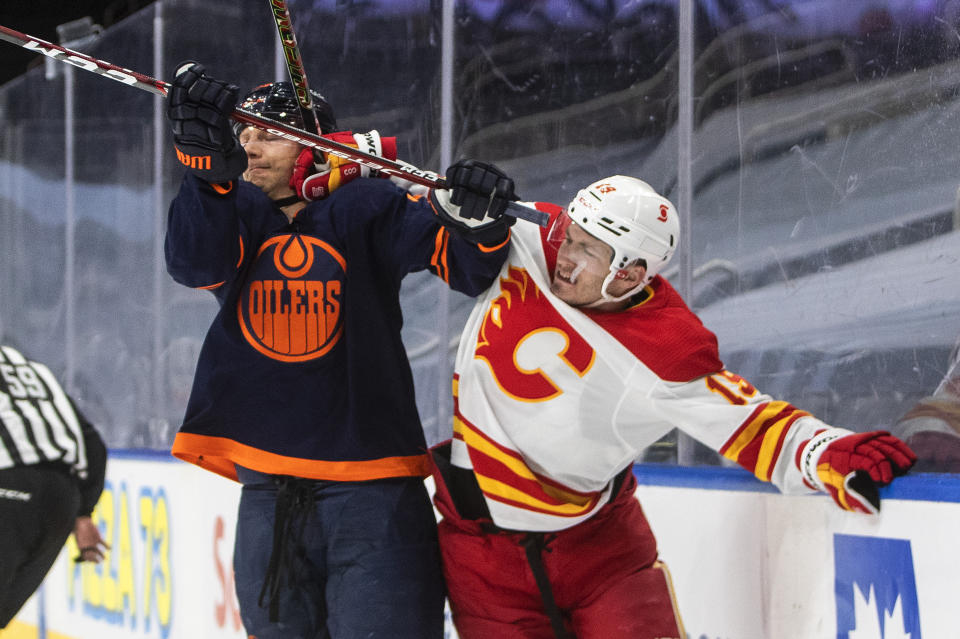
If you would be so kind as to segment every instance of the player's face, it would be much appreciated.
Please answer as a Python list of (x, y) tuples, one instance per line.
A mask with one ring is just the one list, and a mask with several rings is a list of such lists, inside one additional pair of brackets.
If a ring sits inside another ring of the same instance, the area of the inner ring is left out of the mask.
[(248, 126), (239, 134), (239, 140), (248, 157), (248, 166), (242, 177), (260, 188), (273, 200), (293, 195), (294, 191), (290, 188), (289, 183), (296, 161), (303, 147), (296, 143)]
[(592, 303), (601, 298), (601, 288), (604, 280), (609, 272), (613, 251), (611, 247), (587, 233), (575, 224), (570, 224), (566, 229), (564, 239), (558, 249), (557, 261), (551, 285), (551, 292), (567, 303), (573, 306), (580, 306)]

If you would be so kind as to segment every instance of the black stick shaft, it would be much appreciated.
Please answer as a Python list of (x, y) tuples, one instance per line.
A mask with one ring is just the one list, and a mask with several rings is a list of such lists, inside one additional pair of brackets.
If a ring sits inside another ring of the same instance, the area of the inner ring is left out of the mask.
[(288, 71), (297, 99), (306, 130), (311, 133), (320, 134), (319, 122), (317, 120), (304, 66), (286, 0), (269, 0), (276, 25)]

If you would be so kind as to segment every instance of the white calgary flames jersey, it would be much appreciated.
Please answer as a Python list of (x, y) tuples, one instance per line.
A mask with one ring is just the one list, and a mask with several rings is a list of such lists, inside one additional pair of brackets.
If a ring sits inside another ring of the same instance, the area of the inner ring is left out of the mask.
[[(647, 286), (645, 300), (623, 312), (605, 313), (571, 307), (549, 292), (557, 251), (545, 241), (546, 232), (533, 225), (517, 224), (512, 229), (511, 251), (498, 280), (475, 305), (462, 334), (455, 366), (452, 464), (473, 470), (495, 524), (503, 528), (533, 531), (562, 530), (588, 518), (609, 500), (612, 480), (645, 449), (676, 426), (787, 493), (809, 492), (794, 460), (803, 443), (827, 425), (786, 402), (775, 401), (723, 367), (717, 355), (716, 338), (687, 307), (667, 281), (658, 276)], [(560, 207), (540, 203), (536, 207), (557, 216)]]

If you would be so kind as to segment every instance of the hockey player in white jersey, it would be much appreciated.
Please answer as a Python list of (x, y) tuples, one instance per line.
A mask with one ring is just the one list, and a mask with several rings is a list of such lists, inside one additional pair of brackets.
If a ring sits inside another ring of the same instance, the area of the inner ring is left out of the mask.
[(903, 442), (883, 431), (859, 433), (829, 425), (786, 402), (773, 399), (721, 365), (716, 340), (659, 273), (676, 252), (680, 218), (674, 206), (645, 183), (632, 177), (614, 176), (584, 187), (567, 207), (536, 203), (552, 217), (549, 230), (517, 225), (499, 280), (477, 301), (464, 329), (455, 365), (453, 439), (433, 449), (442, 554), (455, 624), (462, 639), (551, 637), (657, 639), (684, 637), (665, 567), (658, 561), (656, 542), (635, 497), (632, 464), (644, 449), (676, 426), (786, 493), (825, 491), (843, 509), (875, 514), (880, 506), (877, 488), (908, 470), (917, 458)]

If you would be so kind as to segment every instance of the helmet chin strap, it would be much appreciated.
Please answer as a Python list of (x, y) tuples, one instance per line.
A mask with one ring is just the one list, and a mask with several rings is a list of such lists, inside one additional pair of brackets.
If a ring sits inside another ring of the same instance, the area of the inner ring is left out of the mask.
[(276, 199), (271, 201), (279, 208), (282, 208), (296, 203), (303, 200), (297, 195), (296, 194), (285, 197)]

